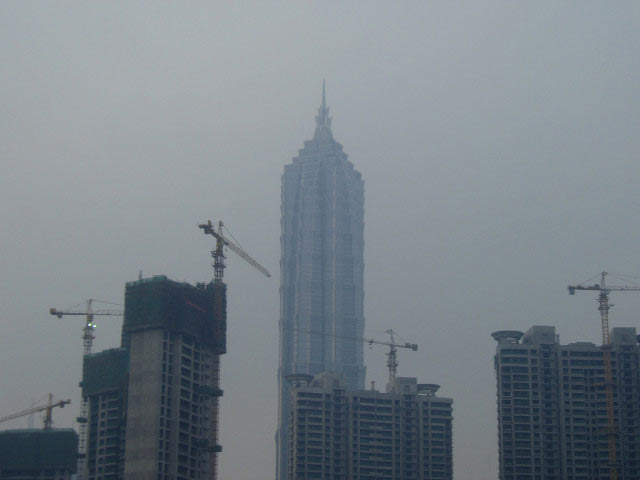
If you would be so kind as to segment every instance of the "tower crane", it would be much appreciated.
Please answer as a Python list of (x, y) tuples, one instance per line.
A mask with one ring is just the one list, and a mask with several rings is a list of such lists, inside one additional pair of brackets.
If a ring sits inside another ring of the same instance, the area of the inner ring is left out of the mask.
[[(91, 353), (93, 341), (95, 338), (94, 331), (96, 327), (94, 320), (94, 316), (124, 316), (123, 310), (105, 309), (94, 310), (93, 307), (94, 302), (112, 305), (119, 305), (94, 299), (89, 299), (86, 303), (86, 311), (80, 311), (71, 310), (67, 311), (62, 311), (55, 308), (50, 308), (50, 314), (61, 318), (64, 316), (85, 316), (86, 319), (82, 337), (83, 341), (83, 357)], [(82, 480), (84, 473), (84, 458), (86, 450), (86, 443), (88, 408), (88, 398), (81, 394), (81, 407), (80, 416), (76, 419), (79, 425), (79, 443), (78, 472), (77, 476), (78, 480)]]
[(235, 243), (223, 235), (223, 222), (219, 220), (217, 232), (210, 219), (208, 223), (199, 225), (205, 234), (211, 234), (216, 240), (216, 248), (211, 252), (214, 262), (212, 265), (214, 269), (214, 279), (215, 283), (222, 283), (223, 279), (225, 264), (224, 246), (230, 249), (261, 273), (267, 277), (272, 277), (267, 269), (261, 265)]
[(618, 285), (606, 285), (607, 272), (604, 271), (600, 273), (601, 280), (599, 284), (589, 285), (580, 285), (568, 286), (569, 294), (574, 295), (576, 291), (599, 291), (598, 304), (598, 310), (600, 311), (603, 345), (602, 344), (605, 379), (606, 404), (607, 418), (608, 454), (608, 461), (610, 472), (610, 480), (617, 480), (617, 458), (616, 439), (617, 429), (615, 421), (614, 404), (614, 388), (613, 375), (611, 363), (611, 344), (608, 313), (610, 309), (613, 305), (609, 303), (609, 293), (616, 291), (640, 291), (640, 286)]
[(65, 405), (70, 404), (70, 400), (61, 400), (54, 403), (54, 396), (50, 393), (48, 396), (48, 401), (47, 405), (34, 407), (11, 414), (0, 418), (0, 423), (25, 416), (42, 411), (45, 411), (45, 415), (43, 421), (44, 425), (43, 430), (50, 430), (53, 424), (52, 417), (52, 410), (57, 407), (64, 408)]
[(62, 319), (62, 316), (86, 316), (86, 320), (82, 335), (83, 343), (83, 354), (86, 355), (91, 353), (93, 341), (95, 337), (94, 332), (96, 325), (94, 322), (94, 316), (123, 316), (124, 312), (121, 310), (111, 310), (107, 309), (93, 310), (93, 303), (96, 302), (108, 304), (112, 303), (93, 299), (89, 299), (86, 303), (86, 311), (61, 311), (54, 308), (50, 308), (50, 314)]
[(403, 344), (399, 344), (395, 342), (395, 335), (398, 335), (391, 329), (389, 329), (384, 332), (390, 336), (390, 342), (382, 342), (369, 339), (366, 341), (370, 344), (377, 344), (389, 346), (389, 353), (386, 354), (388, 358), (387, 365), (389, 372), (389, 378), (391, 384), (396, 378), (398, 364), (397, 355), (397, 348), (406, 348), (414, 351), (418, 351), (418, 345), (406, 342)]
[(418, 351), (418, 345), (416, 344), (406, 342), (404, 343), (396, 343), (395, 338), (397, 334), (394, 330), (389, 329), (384, 332), (391, 337), (389, 342), (381, 341), (369, 338), (359, 337), (353, 337), (315, 331), (299, 329), (293, 329), (299, 332), (308, 333), (314, 335), (318, 335), (357, 341), (369, 344), (370, 346), (375, 344), (389, 347), (389, 352), (385, 355), (388, 357), (387, 366), (389, 373), (389, 382), (391, 383), (395, 380), (397, 373), (397, 368), (399, 364), (397, 357), (397, 348), (405, 348), (414, 351)]

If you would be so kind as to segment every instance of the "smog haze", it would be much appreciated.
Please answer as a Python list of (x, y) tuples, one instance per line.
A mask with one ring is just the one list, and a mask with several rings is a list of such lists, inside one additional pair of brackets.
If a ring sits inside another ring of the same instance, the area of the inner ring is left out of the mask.
[[(269, 280), (230, 253), (225, 279), (228, 285), (228, 354), (223, 355), (219, 478), (255, 480), (274, 477), (277, 406), (281, 173), (312, 133), (324, 78), (334, 134), (365, 181), (365, 335), (383, 340), (389, 327), (420, 350), (399, 352), (399, 374), (441, 385), (440, 394), (454, 398), (454, 470), (457, 480), (497, 479), (496, 391), (491, 332), (502, 329), (525, 330), (533, 325), (555, 325), (563, 343), (601, 340), (595, 293), (569, 296), (566, 287), (606, 271), (640, 275), (640, 229), (635, 220), (640, 207), (640, 96), (640, 5), (635, 2), (487, 2), (127, 2), (5, 1), (0, 6), (0, 161), (0, 318), (1, 334), (0, 416), (21, 410), (50, 392), (73, 403), (53, 413), (56, 427), (74, 427), (80, 400), (82, 317), (51, 317), (49, 307), (68, 308), (91, 298), (123, 303), (124, 282), (157, 274), (194, 283), (211, 280), (212, 237), (203, 235), (197, 223), (223, 220), (245, 250), (274, 274)], [(639, 327), (640, 295), (616, 296), (611, 325)], [(121, 319), (108, 316), (97, 320), (95, 351), (119, 345)], [(364, 353), (368, 379), (381, 386), (386, 382), (385, 349), (375, 345)], [(25, 417), (2, 427), (26, 427)]]

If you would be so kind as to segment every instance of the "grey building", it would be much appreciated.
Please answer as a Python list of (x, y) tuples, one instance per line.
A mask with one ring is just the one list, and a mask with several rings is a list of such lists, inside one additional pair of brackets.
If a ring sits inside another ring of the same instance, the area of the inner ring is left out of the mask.
[(362, 337), (364, 330), (363, 301), (364, 296), (363, 281), (364, 184), (360, 174), (348, 159), (341, 145), (334, 140), (323, 87), (322, 103), (318, 111), (313, 139), (304, 142), (304, 146), (290, 164), (285, 166), (282, 178), (281, 219), (280, 353), (278, 376), (279, 388), (276, 474), (277, 480), (285, 480), (287, 473), (287, 451), (290, 411), (287, 378), (291, 373), (316, 374), (325, 371), (340, 372), (344, 377), (348, 391), (364, 388), (365, 370), (363, 356), (363, 344), (357, 338)]
[(292, 397), (289, 449), (288, 480), (310, 479), (353, 480), (416, 480), (439, 479), (449, 480), (453, 479), (452, 430), (452, 399), (436, 396), (437, 384), (418, 384), (415, 378), (397, 377), (384, 393), (376, 391), (346, 391), (342, 376), (330, 373), (322, 373), (314, 377), (298, 374), (289, 377)]
[(125, 290), (125, 315), (123, 335), (129, 350), (124, 478), (128, 480), (192, 480), (216, 478), (217, 454), (222, 449), (218, 444), (218, 400), (222, 393), (219, 383), (220, 355), (226, 352), (226, 285), (222, 283), (197, 284), (177, 283), (160, 276), (128, 283)]
[(0, 432), (0, 480), (71, 480), (76, 472), (78, 449), (78, 435), (73, 429), (20, 429), (18, 430), (8, 430)]
[[(580, 342), (564, 345), (560, 344), (553, 326), (534, 326), (525, 333), (514, 331), (501, 331), (492, 333), (498, 344), (495, 360), (497, 387), (500, 480), (537, 480), (556, 479), (571, 480), (610, 480), (603, 348), (592, 343)], [(613, 388), (618, 480), (640, 479), (640, 352), (634, 328), (613, 328), (612, 333), (611, 360), (613, 375)]]

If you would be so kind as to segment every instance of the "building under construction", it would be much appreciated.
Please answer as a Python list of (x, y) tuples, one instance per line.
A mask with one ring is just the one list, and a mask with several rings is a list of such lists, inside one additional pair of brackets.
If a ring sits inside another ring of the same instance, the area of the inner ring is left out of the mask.
[[(606, 350), (592, 343), (582, 342), (560, 345), (554, 326), (534, 326), (524, 333), (516, 331), (500, 331), (492, 334), (498, 343), (495, 359), (497, 384), (500, 480), (513, 480), (561, 479), (570, 480), (634, 480), (640, 478), (640, 350), (635, 328), (613, 328), (611, 335), (611, 343)], [(613, 416), (616, 459), (615, 466), (610, 464), (607, 393), (610, 386), (613, 398)], [(610, 353), (611, 375), (610, 385), (605, 380), (605, 352)]]
[(184, 480), (216, 478), (217, 454), (222, 449), (218, 444), (218, 400), (222, 393), (219, 383), (220, 355), (226, 353), (226, 285), (220, 281), (194, 285), (171, 281), (162, 275), (127, 283), (125, 290), (125, 311), (121, 348), (85, 356), (82, 389), (88, 404), (86, 457), (82, 477), (89, 480), (146, 479), (161, 479)]
[(86, 422), (86, 432), (85, 459), (80, 464), (85, 471), (82, 478), (93, 480), (104, 479), (121, 479), (123, 474), (124, 446), (124, 439), (126, 420), (126, 398), (128, 374), (128, 352), (124, 347), (86, 355), (83, 364), (82, 396), (87, 400), (87, 419), (79, 419)]
[(164, 277), (154, 277), (150, 279), (127, 283), (125, 294), (125, 317), (123, 331), (130, 352), (124, 473), (124, 479), (147, 480), (165, 479), (188, 480), (216, 478), (217, 454), (222, 449), (218, 444), (218, 400), (222, 393), (219, 383), (220, 355), (226, 352), (226, 286), (222, 283), (199, 284), (195, 286), (171, 281)]
[(17, 430), (8, 430), (0, 432), (0, 480), (20, 480), (29, 479), (52, 480), (71, 480), (76, 471), (78, 446), (78, 435), (73, 429), (21, 429)]

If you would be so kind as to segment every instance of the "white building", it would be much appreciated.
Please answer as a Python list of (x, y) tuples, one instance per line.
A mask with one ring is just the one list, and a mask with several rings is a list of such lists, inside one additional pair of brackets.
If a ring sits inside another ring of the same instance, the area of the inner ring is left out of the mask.
[(347, 480), (449, 480), (453, 479), (452, 430), (452, 399), (436, 396), (437, 384), (418, 384), (415, 378), (397, 377), (384, 393), (376, 391), (346, 391), (341, 376), (331, 373), (322, 373), (314, 377), (303, 375), (293, 375), (289, 377), (291, 388), (291, 415), (288, 475), (288, 480), (316, 479)]
[[(578, 342), (565, 345), (560, 344), (554, 326), (534, 326), (525, 333), (515, 331), (500, 331), (492, 334), (498, 343), (495, 359), (497, 382), (500, 480), (608, 480), (612, 477), (610, 472), (604, 360), (602, 347), (588, 342)], [(637, 342), (635, 328), (613, 328), (611, 338), (611, 357), (617, 479), (622, 480), (637, 480), (640, 476), (640, 348)]]

